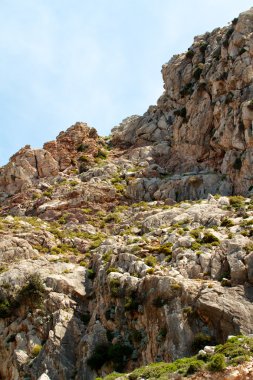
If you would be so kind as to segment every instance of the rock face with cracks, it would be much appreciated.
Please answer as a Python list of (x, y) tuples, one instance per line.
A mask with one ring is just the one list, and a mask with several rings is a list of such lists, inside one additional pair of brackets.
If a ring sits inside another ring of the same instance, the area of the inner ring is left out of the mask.
[[(163, 66), (164, 94), (143, 116), (132, 116), (113, 129), (111, 138), (98, 137), (95, 129), (79, 122), (59, 134), (55, 141), (45, 143), (43, 149), (33, 149), (28, 145), (18, 151), (0, 171), (0, 378), (8, 380), (80, 380), (91, 380), (97, 376), (105, 376), (113, 371), (128, 372), (152, 362), (171, 361), (194, 354), (201, 349), (213, 352), (212, 345), (224, 343), (230, 335), (242, 334), (250, 337), (253, 332), (253, 201), (251, 197), (252, 177), (252, 112), (253, 9), (243, 13), (228, 26), (196, 38), (187, 52), (173, 57), (169, 63)], [(246, 379), (252, 368), (251, 356), (243, 355), (236, 356), (239, 366), (233, 372), (195, 374), (193, 378)], [(183, 378), (178, 372), (174, 378)]]

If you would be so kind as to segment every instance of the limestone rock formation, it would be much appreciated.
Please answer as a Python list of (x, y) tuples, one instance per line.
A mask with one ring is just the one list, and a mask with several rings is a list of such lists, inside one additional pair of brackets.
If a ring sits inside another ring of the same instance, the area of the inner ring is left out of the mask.
[[(253, 19), (253, 8), (241, 14), (229, 27), (219, 28), (214, 31), (195, 38), (194, 42), (187, 52), (173, 57), (168, 64), (163, 65), (162, 71), (164, 82), (164, 93), (158, 101), (157, 106), (150, 107), (144, 116), (126, 119), (121, 125), (113, 130), (112, 137), (114, 144), (134, 148), (140, 152), (143, 146), (150, 147), (149, 153), (158, 163), (162, 162), (167, 170), (168, 174), (177, 174), (180, 180), (185, 173), (191, 172), (198, 176), (193, 186), (189, 181), (183, 181), (175, 186), (174, 179), (166, 182), (166, 195), (176, 198), (175, 192), (181, 191), (184, 186), (188, 187), (181, 199), (198, 197), (202, 196), (207, 188), (209, 192), (240, 193), (246, 194), (251, 190), (252, 182), (252, 134), (253, 108), (252, 104), (253, 94), (253, 51), (252, 47)], [(215, 178), (213, 183), (204, 179), (209, 173)], [(128, 156), (132, 156), (132, 150), (128, 151)]]
[[(16, 153), (0, 171), (0, 378), (8, 380), (92, 380), (97, 376), (105, 376), (113, 371), (132, 372), (121, 376), (132, 380), (159, 377), (131, 371), (152, 362), (171, 361), (196, 353), (198, 357), (183, 360), (184, 369), (174, 366), (174, 371), (162, 373), (167, 378), (182, 379), (186, 375), (193, 375), (192, 379), (249, 379), (252, 375), (253, 341), (253, 228), (252, 169), (253, 71), (253, 8), (241, 15), (228, 26), (196, 38), (188, 52), (173, 57), (169, 63), (163, 66), (164, 94), (143, 116), (132, 116), (113, 129), (111, 139), (99, 137), (94, 129), (79, 121), (39, 150), (26, 146)], [(218, 358), (220, 367), (229, 367), (223, 372), (212, 373), (207, 369), (217, 366)], [(217, 358), (224, 346), (213, 347), (218, 344), (228, 344), (229, 349)], [(225, 343), (229, 335), (245, 335), (235, 338)]]

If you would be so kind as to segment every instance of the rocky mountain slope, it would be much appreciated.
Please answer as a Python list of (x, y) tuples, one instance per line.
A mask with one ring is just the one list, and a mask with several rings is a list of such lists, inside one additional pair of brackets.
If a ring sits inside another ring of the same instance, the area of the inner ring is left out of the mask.
[[(196, 38), (187, 52), (174, 57), (163, 67), (164, 95), (142, 116), (132, 116), (113, 129), (110, 138), (99, 137), (95, 129), (78, 122), (39, 150), (26, 146), (16, 153), (0, 171), (0, 378), (8, 380), (50, 380), (91, 379), (109, 374), (112, 370), (130, 372), (129, 379), (172, 377), (178, 378), (198, 372), (192, 378), (245, 379), (252, 375), (252, 362), (241, 364), (253, 357), (253, 244), (252, 153), (253, 85), (253, 8), (241, 15), (228, 26)], [(156, 371), (134, 372), (135, 368), (154, 362), (168, 362), (198, 353), (202, 359), (185, 359), (184, 364)], [(214, 350), (213, 345), (225, 343), (229, 335), (247, 335), (233, 342), (233, 353), (222, 346)], [(214, 375), (207, 371), (240, 364), (237, 369), (228, 367), (225, 372)], [(220, 367), (216, 365), (216, 351), (222, 358)]]

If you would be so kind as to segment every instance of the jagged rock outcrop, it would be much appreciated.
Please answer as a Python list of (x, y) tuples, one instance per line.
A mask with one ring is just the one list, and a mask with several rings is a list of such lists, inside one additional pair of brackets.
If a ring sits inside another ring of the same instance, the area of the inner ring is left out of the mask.
[(62, 132), (57, 136), (56, 140), (44, 144), (44, 149), (33, 149), (28, 145), (21, 149), (11, 157), (10, 162), (0, 170), (0, 193), (3, 193), (3, 197), (27, 190), (29, 188), (41, 178), (55, 177), (60, 172), (80, 169), (85, 171), (84, 167), (88, 167), (89, 162), (99, 151), (99, 145), (103, 144), (102, 140), (99, 141), (96, 130), (87, 126), (87, 124), (81, 123), (77, 123), (66, 130), (66, 132)]
[(77, 164), (77, 160), (81, 157), (81, 154), (78, 155), (77, 152), (81, 153), (84, 152), (87, 154), (93, 154), (97, 152), (97, 148), (98, 136), (96, 130), (87, 126), (87, 124), (78, 122), (69, 128), (68, 128), (66, 132), (60, 132), (55, 141), (45, 143), (43, 148), (51, 153), (51, 154), (58, 163), (60, 172), (70, 167), (75, 168)]
[(4, 193), (6, 196), (14, 194), (18, 192), (24, 191), (31, 186), (33, 181), (39, 178), (55, 176), (59, 172), (58, 164), (49, 152), (43, 149), (33, 149), (32, 150), (30, 146), (26, 146), (19, 150), (15, 155), (11, 157), (10, 161), (5, 167), (1, 168), (0, 177), (0, 192)]
[[(226, 193), (240, 193), (247, 194), (252, 185), (252, 129), (253, 113), (252, 109), (253, 89), (253, 73), (252, 69), (253, 59), (252, 37), (253, 29), (253, 8), (243, 13), (227, 27), (215, 29), (214, 31), (195, 38), (193, 44), (186, 53), (174, 56), (162, 69), (165, 91), (158, 101), (157, 106), (150, 107), (145, 116), (128, 118), (118, 127), (113, 130), (112, 139), (114, 144), (134, 148), (142, 146), (150, 146), (150, 154), (158, 163), (162, 162), (167, 169), (168, 173), (181, 176), (185, 173), (192, 172), (198, 176), (198, 183), (193, 184), (198, 198), (203, 192), (203, 188), (208, 187), (203, 182), (202, 171), (216, 173), (215, 185), (209, 186), (209, 192), (222, 191)], [(168, 195), (175, 199), (175, 192), (183, 189), (186, 181), (181, 182), (179, 186), (175, 186), (173, 181), (167, 180), (166, 184)], [(187, 182), (189, 189), (185, 191), (184, 198), (195, 198), (194, 190), (191, 190), (191, 183)]]

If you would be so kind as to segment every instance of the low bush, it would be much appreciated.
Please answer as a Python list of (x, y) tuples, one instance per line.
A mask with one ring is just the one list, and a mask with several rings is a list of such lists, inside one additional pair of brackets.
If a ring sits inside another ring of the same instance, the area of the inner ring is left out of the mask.
[(104, 219), (105, 222), (108, 223), (114, 222), (115, 223), (119, 223), (120, 221), (120, 215), (117, 213), (109, 213)]
[(121, 284), (119, 279), (118, 278), (115, 278), (111, 279), (109, 284), (110, 290), (111, 295), (114, 297), (118, 297), (120, 296), (120, 292)]
[(234, 226), (234, 222), (230, 219), (226, 217), (221, 221), (221, 226), (224, 227), (230, 227)]
[(244, 204), (244, 197), (240, 196), (230, 196), (229, 199), (230, 205), (235, 208), (239, 208), (243, 206)]
[(157, 260), (155, 256), (150, 255), (146, 257), (144, 261), (146, 265), (153, 267), (157, 264)]
[(0, 318), (6, 318), (10, 316), (12, 311), (12, 305), (10, 301), (11, 300), (5, 299), (4, 299), (0, 301)]
[(186, 58), (191, 59), (192, 59), (195, 54), (195, 52), (193, 50), (189, 49), (186, 53)]
[(99, 149), (95, 157), (100, 159), (105, 160), (107, 158), (108, 154), (108, 152), (104, 150), (100, 149)]
[(244, 246), (245, 251), (249, 254), (249, 253), (253, 251), (253, 243), (248, 243), (248, 244)]
[(96, 274), (96, 272), (92, 269), (87, 269), (87, 278), (91, 280), (93, 280), (95, 278)]
[(200, 242), (203, 244), (209, 244), (216, 243), (220, 243), (220, 240), (214, 235), (210, 232), (205, 232), (203, 237)]
[(136, 295), (134, 294), (130, 296), (127, 296), (124, 301), (124, 307), (126, 311), (133, 311), (138, 310), (139, 302), (139, 301)]
[(24, 303), (29, 305), (30, 306), (37, 307), (41, 306), (41, 304), (45, 296), (45, 288), (41, 278), (39, 274), (36, 273), (32, 274), (27, 277), (24, 285), (19, 292), (17, 299), (20, 305)]
[(42, 350), (42, 346), (38, 344), (36, 344), (32, 349), (31, 353), (33, 357), (37, 357), (41, 351)]
[(218, 353), (214, 355), (213, 355), (210, 361), (207, 366), (207, 369), (211, 371), (220, 371), (226, 368), (226, 359), (224, 355), (219, 353)]
[(15, 294), (10, 286), (6, 287), (5, 292), (1, 295), (0, 302), (0, 318), (6, 318), (11, 316), (15, 310), (19, 309), (20, 306), (25, 306), (31, 308), (41, 307), (42, 301), (44, 300), (46, 292), (44, 285), (39, 274), (35, 273), (26, 277), (24, 284)]
[[(191, 375), (200, 370), (208, 370), (212, 372), (221, 371), (228, 365), (237, 365), (251, 359), (253, 356), (253, 338), (242, 336), (237, 336), (229, 339), (225, 344), (216, 346), (214, 354), (199, 354), (196, 356), (182, 358), (170, 363), (158, 362), (147, 365), (136, 369), (129, 374), (125, 374), (125, 378), (130, 380), (147, 379), (158, 379), (163, 380), (174, 377), (172, 374), (176, 375), (177, 378)], [(198, 341), (201, 336), (201, 346), (206, 343), (210, 343), (209, 336), (202, 333), (199, 333)], [(138, 339), (142, 340), (142, 334), (138, 334)], [(160, 334), (165, 336), (166, 332), (165, 331)]]

